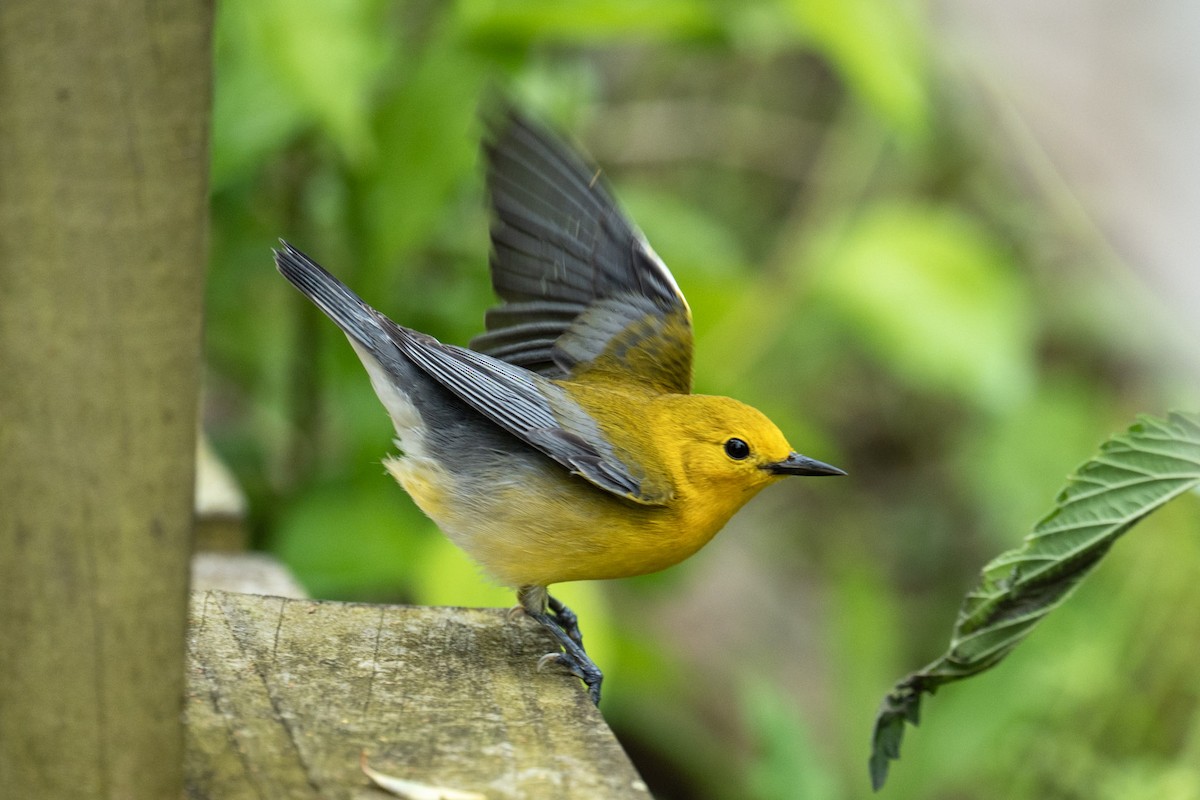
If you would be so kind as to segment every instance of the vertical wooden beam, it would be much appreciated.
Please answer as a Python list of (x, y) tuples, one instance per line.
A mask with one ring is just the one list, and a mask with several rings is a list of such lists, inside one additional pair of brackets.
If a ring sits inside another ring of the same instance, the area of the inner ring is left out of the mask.
[(207, 146), (211, 80), (211, 0), (77, 3), (66, 0), (3, 0), (0, 4), (0, 797), (173, 798), (181, 794), (183, 666), (207, 219)]

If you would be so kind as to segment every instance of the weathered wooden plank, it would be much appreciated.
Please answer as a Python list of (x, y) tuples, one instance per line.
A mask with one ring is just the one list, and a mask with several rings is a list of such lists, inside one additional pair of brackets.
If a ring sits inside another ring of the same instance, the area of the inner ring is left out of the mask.
[(294, 598), (307, 598), (307, 593), (288, 569), (276, 558), (266, 553), (255, 551), (240, 552), (200, 552), (193, 555), (191, 567), (191, 587), (194, 592), (210, 590)]
[(245, 495), (232, 472), (215, 451), (206, 435), (201, 430), (196, 449), (194, 550), (198, 552), (243, 552), (246, 548), (247, 533), (245, 521), (247, 508)]
[(434, 785), (480, 792), (489, 798), (650, 798), (648, 791), (577, 680), (553, 669), (537, 673), (536, 660), (554, 647), (548, 635), (526, 618), (507, 619), (504, 610), (387, 606), (276, 598), (210, 591), (193, 593), (190, 621), (186, 777), (189, 798), (380, 798), (359, 770), (359, 752), (368, 751), (372, 767), (386, 773)]

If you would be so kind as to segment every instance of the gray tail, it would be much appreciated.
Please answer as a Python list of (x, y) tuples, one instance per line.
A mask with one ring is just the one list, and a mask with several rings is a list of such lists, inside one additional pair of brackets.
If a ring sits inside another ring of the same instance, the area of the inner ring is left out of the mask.
[(273, 251), (278, 271), (324, 312), (347, 335), (378, 357), (387, 354), (395, 358), (396, 348), (380, 320), (381, 316), (343, 283), (302, 252), (281, 239), (282, 249)]

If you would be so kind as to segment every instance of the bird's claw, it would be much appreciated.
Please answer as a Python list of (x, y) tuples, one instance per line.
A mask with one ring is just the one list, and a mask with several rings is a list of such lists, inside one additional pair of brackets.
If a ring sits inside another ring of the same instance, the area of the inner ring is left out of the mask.
[(542, 672), (546, 666), (553, 663), (559, 665), (584, 683), (594, 704), (599, 705), (601, 685), (603, 680), (603, 674), (590, 659), (585, 656), (581, 662), (570, 654), (563, 652), (552, 652), (540, 657), (537, 663), (537, 672)]
[(561, 664), (578, 677), (582, 679), (582, 674), (576, 669), (572, 669), (571, 665), (565, 660), (562, 652), (552, 652), (544, 655), (538, 660), (536, 667), (536, 671), (540, 673), (544, 671), (545, 667), (550, 663)]
[[(599, 704), (603, 674), (586, 653), (584, 649), (576, 615), (564, 604), (542, 591), (542, 600), (531, 594), (518, 594), (522, 602), (518, 608), (534, 619), (553, 635), (563, 649), (559, 652), (544, 655), (537, 661), (537, 671), (541, 673), (550, 662), (560, 664), (582, 681), (588, 688), (589, 695), (595, 704)], [(510, 618), (518, 610), (514, 609), (510, 613)]]
[(571, 609), (551, 595), (547, 595), (548, 606), (555, 620), (564, 632), (579, 645), (583, 646), (582, 634), (578, 624), (578, 617)]

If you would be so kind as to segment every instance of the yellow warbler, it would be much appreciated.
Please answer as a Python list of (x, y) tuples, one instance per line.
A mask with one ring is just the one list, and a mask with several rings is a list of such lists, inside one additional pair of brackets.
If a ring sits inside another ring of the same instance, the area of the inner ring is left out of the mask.
[(538, 662), (559, 661), (584, 682), (598, 704), (602, 674), (585, 652), (574, 614), (546, 591), (554, 582), (634, 576), (663, 569), (694, 554), (759, 490), (787, 475), (842, 475), (842, 470), (796, 453), (776, 426), (760, 412), (731, 398), (691, 394), (693, 341), (690, 310), (673, 277), (637, 229), (624, 217), (593, 169), (563, 143), (510, 107), (492, 115), (484, 148), (492, 211), (492, 282), (503, 303), (486, 313), (486, 331), (466, 350), (393, 323), (286, 241), (275, 257), (280, 271), (346, 333), (395, 427), (399, 451), (385, 466), (421, 509), (460, 547), (496, 579), (517, 589), (521, 608), (550, 631), (563, 648)]

